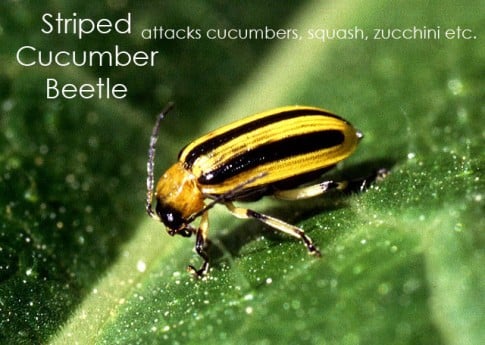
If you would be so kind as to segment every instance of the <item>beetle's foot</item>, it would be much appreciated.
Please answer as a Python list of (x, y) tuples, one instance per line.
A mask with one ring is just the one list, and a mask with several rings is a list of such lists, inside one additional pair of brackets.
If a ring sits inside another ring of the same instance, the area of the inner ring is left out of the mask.
[(378, 170), (377, 169), (375, 181), (378, 182), (379, 182), (386, 178), (390, 173), (390, 171), (389, 170), (385, 168), (382, 168)]
[(190, 265), (187, 267), (187, 271), (192, 274), (195, 278), (200, 279), (204, 278), (207, 274), (209, 270), (209, 266), (208, 262), (204, 262), (204, 263), (200, 269), (196, 269), (194, 266)]
[(321, 253), (319, 249), (312, 243), (311, 244), (307, 244), (307, 248), (309, 252), (309, 254), (314, 256), (317, 257), (321, 257)]

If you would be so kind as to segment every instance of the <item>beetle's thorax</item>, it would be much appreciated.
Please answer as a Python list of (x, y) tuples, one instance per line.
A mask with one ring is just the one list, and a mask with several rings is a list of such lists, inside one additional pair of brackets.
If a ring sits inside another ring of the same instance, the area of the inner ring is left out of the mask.
[(179, 212), (182, 217), (186, 219), (193, 214), (203, 209), (204, 205), (204, 197), (197, 185), (196, 180), (194, 175), (184, 168), (181, 162), (177, 162), (168, 169), (158, 181), (156, 187), (156, 199), (160, 202), (171, 207)]

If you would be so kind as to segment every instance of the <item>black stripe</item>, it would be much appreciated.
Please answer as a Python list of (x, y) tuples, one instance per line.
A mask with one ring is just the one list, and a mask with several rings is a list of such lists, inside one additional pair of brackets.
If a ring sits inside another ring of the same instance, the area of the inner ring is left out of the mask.
[(249, 132), (255, 129), (280, 121), (298, 116), (313, 115), (331, 116), (345, 121), (338, 116), (324, 111), (323, 110), (302, 108), (304, 109), (297, 109), (278, 113), (274, 115), (263, 117), (228, 131), (210, 139), (194, 147), (186, 156), (184, 166), (188, 169), (190, 169), (198, 157), (241, 135)]
[[(324, 130), (287, 138), (274, 142), (262, 145), (252, 150), (235, 157), (224, 163), (224, 165), (212, 171), (205, 173), (198, 178), (198, 182), (202, 184), (209, 185), (218, 184), (241, 173), (259, 165), (281, 160), (294, 156), (301, 155), (342, 144), (345, 138), (343, 133), (338, 130)], [(294, 175), (298, 175), (297, 170)]]

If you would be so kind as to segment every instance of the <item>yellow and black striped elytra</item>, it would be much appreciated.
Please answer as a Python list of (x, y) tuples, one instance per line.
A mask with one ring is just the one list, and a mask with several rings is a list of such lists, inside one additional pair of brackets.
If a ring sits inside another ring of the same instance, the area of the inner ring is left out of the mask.
[[(216, 204), (223, 204), (235, 217), (256, 219), (273, 228), (300, 239), (311, 254), (320, 255), (319, 251), (302, 229), (270, 216), (248, 209), (235, 206), (233, 202), (255, 200), (267, 195), (271, 195), (281, 199), (294, 200), (307, 198), (322, 194), (330, 190), (344, 190), (349, 182), (326, 181), (302, 187), (317, 178), (353, 153), (362, 135), (349, 122), (323, 109), (304, 106), (287, 106), (256, 114), (221, 127), (193, 141), (179, 153), (178, 161), (165, 172), (154, 187), (154, 155), (161, 119), (172, 108), (170, 103), (159, 116), (152, 133), (149, 149), (146, 210), (150, 216), (164, 223), (170, 235), (196, 236), (195, 250), (204, 260), (200, 270), (189, 265), (189, 270), (199, 277), (205, 275), (210, 267), (205, 248), (208, 234), (208, 211)], [(198, 227), (192, 227), (191, 222), (201, 217)], [(152, 209), (153, 193), (156, 200), (156, 209)]]

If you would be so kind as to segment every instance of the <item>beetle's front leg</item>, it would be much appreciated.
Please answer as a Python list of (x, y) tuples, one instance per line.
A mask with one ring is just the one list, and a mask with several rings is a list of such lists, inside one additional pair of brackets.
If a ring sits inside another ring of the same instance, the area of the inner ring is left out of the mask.
[(209, 270), (209, 260), (208, 255), (206, 251), (207, 244), (208, 226), (209, 226), (208, 219), (208, 211), (202, 214), (200, 223), (198, 228), (196, 232), (196, 238), (195, 249), (198, 255), (203, 259), (203, 263), (200, 269), (196, 269), (194, 266), (190, 265), (188, 267), (188, 271), (192, 273), (195, 277), (200, 278), (206, 275)]

